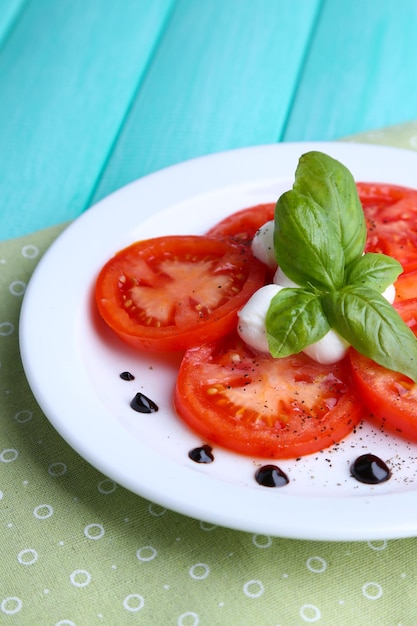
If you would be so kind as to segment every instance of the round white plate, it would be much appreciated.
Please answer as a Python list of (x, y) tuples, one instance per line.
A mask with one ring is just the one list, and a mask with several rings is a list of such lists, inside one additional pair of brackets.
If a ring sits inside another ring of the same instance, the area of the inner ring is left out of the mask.
[[(417, 448), (393, 437), (383, 436), (365, 424), (340, 445), (309, 457), (277, 463), (290, 477), (288, 486), (275, 489), (257, 485), (253, 474), (264, 462), (214, 448), (215, 461), (207, 466), (190, 461), (188, 451), (204, 442), (180, 422), (172, 408), (172, 394), (180, 356), (137, 353), (124, 345), (104, 325), (95, 312), (92, 292), (98, 270), (115, 252), (137, 239), (169, 234), (201, 234), (229, 213), (262, 202), (273, 201), (291, 186), (299, 157), (308, 150), (321, 150), (340, 160), (350, 169), (356, 180), (388, 182), (410, 186), (417, 185), (417, 152), (346, 143), (284, 143), (230, 151), (185, 162), (140, 179), (99, 202), (68, 227), (43, 256), (29, 284), (23, 303), (20, 328), (21, 352), (26, 375), (35, 396), (48, 419), (71, 446), (100, 471), (132, 491), (170, 509), (207, 522), (259, 534), (315, 540), (376, 540), (417, 535)], [(384, 459), (392, 469), (391, 480), (375, 486), (363, 485), (350, 476), (350, 466), (354, 459), (367, 451)], [(159, 404), (159, 412), (147, 416), (133, 411), (128, 403), (139, 390)], [(127, 369), (135, 375), (135, 381), (122, 381), (118, 375)]]

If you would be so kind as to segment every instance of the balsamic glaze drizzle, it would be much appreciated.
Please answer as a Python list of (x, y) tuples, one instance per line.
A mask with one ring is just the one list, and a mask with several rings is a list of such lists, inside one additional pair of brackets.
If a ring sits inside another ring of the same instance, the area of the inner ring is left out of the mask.
[[(351, 476), (360, 482), (367, 484), (378, 484), (386, 481), (391, 478), (391, 470), (384, 461), (372, 453), (367, 453), (360, 456), (351, 464), (350, 468)], [(288, 476), (276, 465), (268, 464), (259, 468), (255, 474), (255, 480), (259, 485), (272, 488), (282, 487), (286, 485), (290, 482)], [(159, 408), (155, 402), (139, 391), (131, 401), (130, 405), (132, 409), (138, 412), (146, 414), (157, 412)], [(213, 462), (215, 457), (211, 446), (204, 444), (204, 445), (196, 447), (189, 451), (188, 455), (190, 459), (197, 463), (208, 464)], [(127, 381), (131, 381), (135, 380), (135, 376), (129, 371), (124, 371), (119, 374), (121, 379)]]
[(269, 464), (261, 467), (256, 471), (255, 475), (255, 479), (258, 484), (262, 486), (269, 487), (283, 487), (289, 483), (289, 479), (287, 475), (278, 467), (274, 465)]
[(214, 462), (214, 457), (212, 449), (209, 445), (205, 444), (205, 445), (190, 450), (188, 454), (189, 458), (197, 463), (204, 463), (206, 464)]
[(120, 374), (120, 378), (123, 380), (128, 381), (133, 381), (135, 378), (135, 376), (131, 373), (129, 371), (125, 371)]
[(375, 455), (368, 453), (358, 457), (351, 466), (351, 475), (360, 482), (367, 484), (378, 484), (387, 481), (391, 476), (391, 472), (385, 462)]
[(151, 413), (157, 412), (159, 408), (155, 402), (140, 392), (138, 392), (131, 401), (130, 405), (132, 409), (138, 412), (150, 414)]

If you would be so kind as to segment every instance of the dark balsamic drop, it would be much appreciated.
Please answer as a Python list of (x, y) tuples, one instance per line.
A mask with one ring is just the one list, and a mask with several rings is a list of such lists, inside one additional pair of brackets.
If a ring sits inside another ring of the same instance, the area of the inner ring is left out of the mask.
[(386, 464), (377, 456), (368, 453), (360, 456), (355, 460), (351, 467), (351, 473), (354, 478), (360, 482), (368, 484), (377, 484), (386, 481), (390, 478), (391, 474), (390, 470)]
[(269, 487), (283, 487), (289, 483), (289, 479), (287, 475), (278, 467), (274, 465), (265, 465), (258, 469), (255, 474), (255, 478), (258, 484), (262, 486)]
[(128, 381), (133, 381), (135, 378), (135, 376), (131, 373), (129, 371), (125, 371), (120, 374), (120, 378), (123, 380)]
[(189, 451), (188, 455), (190, 459), (198, 463), (212, 463), (214, 460), (214, 456), (212, 452), (212, 448), (207, 444), (200, 447), (197, 447)]
[(150, 414), (158, 411), (158, 406), (150, 399), (142, 393), (138, 392), (132, 400), (130, 404), (131, 408), (137, 412)]

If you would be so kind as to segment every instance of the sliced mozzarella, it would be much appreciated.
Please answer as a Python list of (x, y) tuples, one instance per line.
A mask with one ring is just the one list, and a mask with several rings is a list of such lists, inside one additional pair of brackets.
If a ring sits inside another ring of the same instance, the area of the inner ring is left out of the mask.
[(274, 220), (266, 222), (263, 226), (262, 225), (256, 233), (252, 241), (252, 252), (255, 257), (272, 269), (276, 269), (277, 265), (275, 258), (274, 245)]
[(268, 284), (256, 291), (238, 313), (238, 324), (237, 328), (239, 336), (251, 347), (259, 351), (268, 353), (269, 351), (266, 333), (266, 315), (272, 299), (283, 287), (273, 284)]

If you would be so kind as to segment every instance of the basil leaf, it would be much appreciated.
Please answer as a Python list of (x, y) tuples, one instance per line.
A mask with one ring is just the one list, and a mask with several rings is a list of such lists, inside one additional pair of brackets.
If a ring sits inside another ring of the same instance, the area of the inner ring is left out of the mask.
[(372, 287), (381, 293), (391, 284), (395, 282), (399, 275), (403, 270), (401, 264), (396, 260), (386, 255), (377, 253), (367, 253), (354, 261), (347, 267), (346, 274), (346, 284), (354, 284)]
[(338, 291), (328, 294), (322, 298), (323, 308), (331, 326), (358, 351), (388, 369), (400, 372), (417, 382), (417, 341), (414, 334), (391, 305), (375, 290), (371, 288), (353, 285), (349, 285)]
[(282, 195), (278, 200), (275, 211), (274, 245), (277, 262), (287, 276), (300, 286), (308, 288), (312, 285), (319, 290), (337, 289), (343, 285), (345, 268), (343, 248), (338, 238), (330, 228), (329, 232), (327, 215), (319, 204), (291, 189)]
[(328, 322), (323, 312), (319, 296), (300, 288), (284, 288), (276, 294), (272, 300), (266, 316), (266, 331), (270, 351), (273, 357), (283, 357), (300, 352), (306, 347), (322, 338), (330, 329)]
[(311, 151), (301, 156), (295, 175), (295, 180), (293, 188), (301, 194), (311, 198), (323, 208), (326, 214), (326, 219), (331, 222), (332, 230), (341, 242), (344, 252), (346, 265), (352, 262), (358, 255), (362, 254), (366, 239), (366, 222), (354, 179), (351, 173), (342, 163), (323, 153), (316, 151)]

